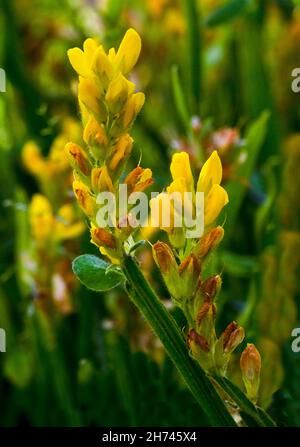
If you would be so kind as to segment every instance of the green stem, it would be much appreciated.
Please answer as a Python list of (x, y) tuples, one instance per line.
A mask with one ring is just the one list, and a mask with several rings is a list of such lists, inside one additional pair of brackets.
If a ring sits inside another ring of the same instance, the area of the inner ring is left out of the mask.
[(272, 427), (276, 426), (276, 424), (269, 415), (260, 408), (256, 406), (232, 383), (224, 377), (214, 376), (213, 378), (218, 384), (233, 400), (239, 407), (242, 413), (242, 418), (244, 414), (250, 416), (253, 420), (257, 426), (266, 427)]
[(129, 256), (124, 259), (123, 266), (123, 270), (129, 284), (129, 288), (128, 292), (133, 302), (139, 309), (163, 344), (168, 354), (185, 381), (190, 390), (210, 421), (213, 426), (236, 426), (225, 405), (205, 373), (199, 365), (190, 357), (185, 343), (180, 330), (173, 318), (167, 311), (144, 277), (136, 263), (132, 257)]

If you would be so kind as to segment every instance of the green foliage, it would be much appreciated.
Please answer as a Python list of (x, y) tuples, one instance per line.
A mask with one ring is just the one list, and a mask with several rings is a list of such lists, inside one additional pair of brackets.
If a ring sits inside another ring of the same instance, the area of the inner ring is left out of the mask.
[(117, 268), (112, 266), (103, 260), (93, 255), (81, 255), (74, 260), (72, 266), (74, 272), (77, 277), (88, 289), (99, 292), (103, 292), (111, 289), (115, 287), (121, 283), (124, 279), (121, 271)]

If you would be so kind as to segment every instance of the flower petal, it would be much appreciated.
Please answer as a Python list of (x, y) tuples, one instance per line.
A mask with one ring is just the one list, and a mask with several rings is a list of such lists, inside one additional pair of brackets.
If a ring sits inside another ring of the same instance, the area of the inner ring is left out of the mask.
[(192, 192), (194, 190), (194, 186), (192, 173), (190, 165), (189, 156), (186, 152), (181, 152), (179, 153), (175, 153), (172, 158), (171, 166), (170, 168), (173, 180), (175, 180), (179, 178), (184, 178), (186, 183), (187, 188), (187, 192), (188, 191)]
[(204, 209), (204, 222), (206, 226), (212, 224), (216, 219), (220, 213), (222, 209), (228, 202), (228, 195), (225, 189), (216, 183), (205, 198)]
[(197, 186), (197, 191), (201, 192), (208, 193), (212, 186), (216, 184), (220, 185), (222, 178), (222, 166), (221, 161), (217, 152), (218, 151), (214, 151), (209, 158), (204, 164), (201, 170), (198, 181)]
[(119, 47), (115, 60), (116, 63), (119, 67), (120, 71), (124, 74), (128, 73), (132, 69), (136, 63), (138, 59), (141, 49), (141, 39), (138, 33), (134, 29), (130, 28), (126, 33)]

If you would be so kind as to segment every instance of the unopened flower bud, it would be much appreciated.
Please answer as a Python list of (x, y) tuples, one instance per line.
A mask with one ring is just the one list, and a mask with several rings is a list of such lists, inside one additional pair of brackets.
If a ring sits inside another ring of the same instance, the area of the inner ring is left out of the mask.
[(92, 80), (88, 79), (81, 78), (79, 83), (78, 90), (78, 94), (79, 102), (83, 104), (87, 109), (91, 113), (92, 113), (99, 122), (105, 122), (107, 118), (107, 111), (106, 107), (101, 98), (101, 95), (97, 87)]
[(200, 364), (206, 371), (208, 371), (213, 368), (213, 361), (211, 349), (210, 345), (208, 341), (204, 336), (197, 333), (194, 329), (190, 329), (187, 336), (187, 343), (191, 354)]
[(92, 187), (94, 192), (97, 193), (106, 191), (110, 192), (114, 192), (114, 188), (111, 177), (110, 176), (106, 167), (106, 166), (102, 167), (92, 168), (91, 179)]
[(172, 297), (175, 301), (181, 298), (179, 286), (180, 282), (179, 274), (178, 270), (178, 266), (173, 252), (169, 246), (163, 242), (157, 241), (153, 246), (153, 256), (157, 265), (160, 270), (166, 285)]
[(202, 286), (203, 296), (204, 294), (204, 300), (212, 301), (217, 295), (219, 292), (222, 284), (222, 280), (220, 276), (221, 275), (216, 275), (212, 277), (211, 277), (206, 280)]
[(89, 218), (93, 218), (95, 213), (95, 201), (93, 197), (91, 195), (88, 188), (81, 182), (77, 180), (76, 179), (73, 183), (73, 189), (80, 206), (85, 213)]
[(91, 232), (91, 242), (92, 242), (99, 247), (103, 246), (107, 248), (114, 249), (116, 248), (116, 241), (113, 235), (109, 231), (104, 228), (102, 228), (92, 227)]
[(84, 129), (83, 138), (84, 142), (90, 147), (93, 154), (96, 159), (103, 158), (105, 148), (108, 144), (108, 139), (104, 129), (92, 116), (87, 123)]
[(244, 329), (235, 322), (231, 322), (227, 327), (221, 336), (221, 337), (223, 348), (225, 354), (232, 353), (243, 340), (245, 335), (244, 330)]
[(141, 91), (130, 96), (125, 106), (125, 110), (123, 120), (123, 124), (125, 129), (130, 127), (139, 113), (144, 104), (145, 100), (145, 95)]
[(259, 353), (254, 344), (248, 344), (241, 356), (240, 361), (240, 365), (242, 373), (242, 377), (244, 382), (247, 393), (248, 398), (254, 402), (258, 401), (257, 400), (258, 393), (260, 381), (261, 361), (261, 357)]
[(188, 334), (188, 344), (191, 349), (194, 345), (194, 344), (198, 346), (201, 350), (205, 352), (209, 352), (210, 350), (209, 344), (207, 340), (202, 336), (198, 334), (197, 333), (194, 329), (191, 329)]
[(124, 165), (127, 159), (130, 154), (132, 148), (133, 140), (128, 134), (121, 135), (113, 149), (109, 161), (108, 159), (108, 164), (109, 170), (117, 176), (119, 171)]
[(74, 169), (87, 176), (89, 175), (91, 169), (90, 165), (89, 160), (86, 154), (80, 146), (74, 143), (67, 143), (65, 147), (66, 152), (69, 159)]
[(142, 167), (138, 166), (129, 173), (125, 179), (124, 183), (128, 186), (128, 192), (129, 196), (132, 192), (137, 192), (142, 191), (152, 184), (153, 182), (151, 169), (148, 168), (144, 169)]
[(222, 227), (220, 226), (219, 226), (211, 230), (202, 237), (197, 244), (194, 250), (194, 254), (199, 258), (202, 259), (206, 257), (211, 251), (211, 250), (219, 244), (222, 239), (224, 235), (224, 231)]
[(231, 322), (226, 328), (221, 335), (217, 341), (215, 348), (215, 363), (217, 368), (222, 375), (226, 374), (226, 370), (232, 353), (244, 339), (244, 329), (235, 322)]
[(110, 84), (107, 91), (105, 98), (108, 104), (110, 110), (113, 114), (120, 113), (124, 106), (127, 100), (129, 93), (132, 93), (134, 89), (134, 85), (130, 82), (120, 73)]
[(182, 262), (179, 267), (180, 281), (181, 295), (186, 299), (192, 299), (193, 296), (196, 289), (199, 278), (200, 272), (201, 270), (199, 262), (196, 257), (192, 254), (188, 255)]

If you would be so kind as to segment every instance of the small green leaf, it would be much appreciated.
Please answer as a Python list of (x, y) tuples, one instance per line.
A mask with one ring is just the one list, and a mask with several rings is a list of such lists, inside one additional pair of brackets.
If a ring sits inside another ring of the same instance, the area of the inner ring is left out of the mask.
[(106, 291), (111, 289), (115, 287), (121, 283), (124, 278), (122, 272), (116, 267), (109, 264), (102, 259), (97, 257), (93, 255), (81, 255), (74, 260), (72, 264), (73, 271), (82, 284), (83, 284), (89, 289), (96, 291)]
[(244, 9), (248, 2), (248, 0), (232, 0), (213, 11), (205, 20), (205, 25), (210, 27), (222, 24), (227, 22), (231, 20), (243, 12)]

